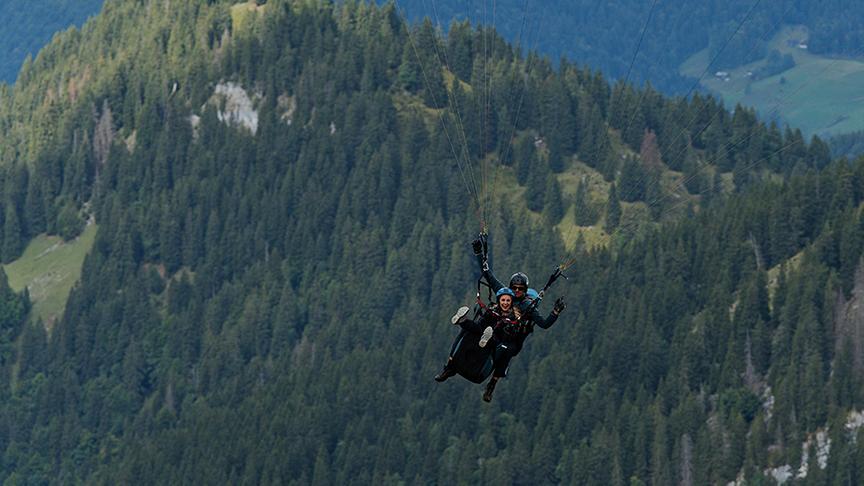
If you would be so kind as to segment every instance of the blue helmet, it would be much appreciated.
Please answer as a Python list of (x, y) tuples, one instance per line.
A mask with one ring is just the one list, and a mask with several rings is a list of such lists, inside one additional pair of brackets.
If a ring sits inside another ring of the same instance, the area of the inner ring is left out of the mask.
[(496, 292), (496, 300), (501, 299), (499, 298), (503, 295), (508, 295), (512, 297), (510, 298), (516, 297), (514, 293), (511, 289), (507, 287), (503, 287)]

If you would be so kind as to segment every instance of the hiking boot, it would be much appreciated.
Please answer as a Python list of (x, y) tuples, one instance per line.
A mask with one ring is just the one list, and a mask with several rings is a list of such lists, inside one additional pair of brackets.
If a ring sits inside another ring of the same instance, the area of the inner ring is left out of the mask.
[(483, 399), (486, 403), (491, 401), (493, 392), (494, 392), (495, 386), (498, 380), (493, 377), (487, 384), (485, 391), (483, 395)]
[(458, 373), (446, 364), (439, 374), (434, 377), (434, 380), (438, 382), (444, 382), (449, 378), (456, 375)]
[(466, 306), (461, 306), (451, 318), (451, 323), (455, 325), (461, 320), (465, 317), (470, 310), (470, 308)]
[(493, 335), (493, 327), (489, 326), (484, 329), (484, 330), (479, 341), (479, 346), (484, 349), (485, 347)]

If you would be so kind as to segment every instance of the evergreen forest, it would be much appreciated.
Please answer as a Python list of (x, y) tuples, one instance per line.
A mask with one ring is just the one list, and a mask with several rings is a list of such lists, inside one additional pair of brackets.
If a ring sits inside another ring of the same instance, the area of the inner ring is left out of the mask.
[[(0, 261), (18, 261), (31, 241), (47, 233), (72, 243), (91, 224), (99, 229), (61, 318), (46, 323), (30, 312), (37, 295), (13, 290), (0, 271), (0, 480), (5, 484), (551, 484), (630, 485), (772, 484), (855, 485), (864, 483), (864, 159), (833, 159), (826, 143), (792, 128), (763, 123), (747, 107), (726, 107), (711, 96), (665, 97), (649, 86), (639, 89), (569, 60), (554, 61), (506, 41), (493, 30), (454, 22), (443, 35), (432, 19), (408, 25), (397, 5), (309, 0), (229, 1), (111, 0), (84, 27), (63, 32), (22, 68), (14, 86), (0, 85)], [(561, 295), (569, 305), (552, 328), (535, 332), (488, 404), (480, 400), (482, 388), (458, 378), (434, 383), (457, 331), (448, 321), (456, 307), (473, 301), (478, 270), (469, 245), (482, 226), (488, 227), (493, 268), (501, 279), (521, 269), (538, 288), (557, 263), (573, 262), (540, 307), (546, 313)]]
[(632, 0), (599, 1), (591, 0), (497, 0), (490, 2), (399, 0), (396, 4), (412, 19), (429, 17), (444, 29), (454, 19), (474, 24), (495, 25), (504, 36), (517, 44), (546, 53), (556, 60), (563, 58), (576, 59), (602, 71), (614, 79), (630, 79), (640, 84), (648, 80), (664, 92), (683, 93), (690, 89), (694, 81), (679, 74), (679, 66), (688, 58), (704, 48), (712, 62), (712, 72), (732, 68), (766, 57), (769, 53), (769, 42), (774, 34), (787, 25), (803, 25), (809, 30), (808, 49), (813, 53), (831, 56), (860, 57), (864, 33), (861, 22), (864, 6), (857, 2), (839, 1), (804, 2), (793, 0), (766, 2), (759, 0), (715, 0), (655, 2)]

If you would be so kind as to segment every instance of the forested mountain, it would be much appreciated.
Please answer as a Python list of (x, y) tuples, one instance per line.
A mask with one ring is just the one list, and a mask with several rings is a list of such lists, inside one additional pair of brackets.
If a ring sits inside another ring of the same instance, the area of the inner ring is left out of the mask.
[[(234, 5), (221, 1), (115, 0), (81, 29), (60, 34), (21, 74), (14, 90), (0, 88), (0, 239), (4, 263), (17, 259), (30, 238), (48, 232), (72, 239), (91, 218), (100, 228), (63, 317), (50, 328), (26, 319), (31, 296), (12, 293), (1, 280), (0, 480), (17, 483), (158, 484), (172, 483), (379, 484), (403, 483), (724, 484), (737, 478), (758, 483), (788, 473), (809, 484), (860, 484), (864, 478), (863, 337), (864, 159), (832, 161), (823, 141), (759, 122), (753, 112), (739, 107), (731, 113), (711, 98), (674, 99), (607, 81), (595, 71), (520, 53), (490, 31), (458, 27), (439, 39), (430, 21), (409, 29), (394, 7), (282, 0)], [(489, 225), (495, 272), (527, 271), (536, 286), (557, 263), (575, 256), (569, 280), (551, 289), (570, 303), (556, 325), (531, 337), (490, 404), (480, 402), (480, 388), (463, 380), (433, 383), (456, 332), (447, 320), (457, 306), (471, 300), (476, 273), (468, 244), (480, 226), (478, 215)], [(606, 237), (593, 247), (583, 239), (601, 229)], [(579, 241), (563, 236), (576, 227)]]
[(633, 0), (598, 1), (592, 0), (556, 0), (537, 2), (526, 0), (498, 0), (492, 3), (484, 2), (401, 0), (397, 3), (411, 19), (430, 17), (446, 29), (452, 20), (469, 20), (474, 24), (495, 25), (505, 37), (528, 48), (540, 50), (555, 59), (562, 57), (576, 59), (617, 79), (623, 79), (633, 65), (630, 79), (640, 84), (647, 80), (665, 92), (686, 92), (694, 81), (680, 77), (678, 70), (681, 63), (700, 50), (709, 48), (709, 58), (716, 59), (711, 72), (735, 67), (767, 56), (771, 36), (785, 25), (805, 25), (810, 31), (809, 49), (814, 53), (838, 56), (861, 56), (860, 46), (864, 40), (864, 29), (858, 21), (864, 14), (864, 5), (849, 1), (804, 2), (789, 0), (768, 3), (757, 0), (715, 0), (656, 2)]
[(39, 0), (25, 3), (9, 1), (0, 2), (0, 16), (3, 20), (0, 25), (0, 82), (13, 83), (23, 62), (28, 55), (35, 55), (51, 38), (56, 32), (74, 25), (79, 26), (90, 16), (97, 13), (102, 4), (102, 0)]
[(850, 154), (854, 156), (864, 154), (864, 132), (855, 132), (838, 136), (833, 138), (830, 142), (833, 152), (839, 155)]
[[(677, 74), (681, 63), (696, 52), (708, 47), (712, 58), (717, 57), (714, 71), (734, 67), (767, 56), (769, 39), (784, 25), (805, 25), (810, 31), (809, 48), (811, 52), (833, 56), (861, 57), (860, 46), (864, 40), (864, 29), (857, 21), (864, 13), (859, 3), (838, 1), (828, 2), (766, 2), (747, 0), (683, 2), (658, 2), (653, 6), (648, 2), (625, 0), (598, 2), (590, 0), (532, 2), (528, 0), (498, 0), (492, 4), (480, 2), (401, 0), (395, 3), (401, 15), (416, 21), (428, 16), (441, 28), (446, 30), (452, 20), (469, 20), (474, 25), (494, 25), (505, 38), (527, 50), (539, 50), (557, 61), (562, 57), (578, 60), (615, 78), (623, 78), (632, 64), (631, 79), (639, 84), (647, 79), (665, 92), (685, 92), (693, 83)], [(71, 1), (65, 0), (40, 0), (29, 3), (27, 9), (10, 2), (0, 5), (0, 14), (6, 20), (0, 28), (0, 38), (4, 38), (0, 78), (12, 83), (27, 52), (35, 53), (53, 33), (70, 25), (78, 25), (101, 7), (102, 0)], [(638, 42), (643, 27), (646, 33), (642, 42)], [(638, 57), (632, 60), (638, 44)]]

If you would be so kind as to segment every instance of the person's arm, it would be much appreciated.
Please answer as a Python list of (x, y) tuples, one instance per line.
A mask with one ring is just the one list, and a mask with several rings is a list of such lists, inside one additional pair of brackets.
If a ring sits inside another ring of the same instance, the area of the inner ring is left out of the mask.
[(548, 317), (544, 319), (539, 313), (536, 308), (532, 310), (531, 319), (534, 323), (534, 324), (544, 329), (548, 329), (556, 322), (558, 317), (566, 306), (562, 298), (558, 298), (555, 302), (553, 308)]
[(558, 315), (553, 312), (550, 312), (549, 316), (545, 319), (540, 315), (538, 311), (533, 310), (530, 318), (533, 323), (539, 327), (545, 329), (549, 328), (556, 322)]
[(482, 276), (490, 286), (493, 292), (496, 292), (505, 286), (501, 281), (496, 278), (488, 264), (488, 261), (485, 254), (483, 254), (480, 240), (478, 239), (473, 242), (474, 253), (481, 271)]

